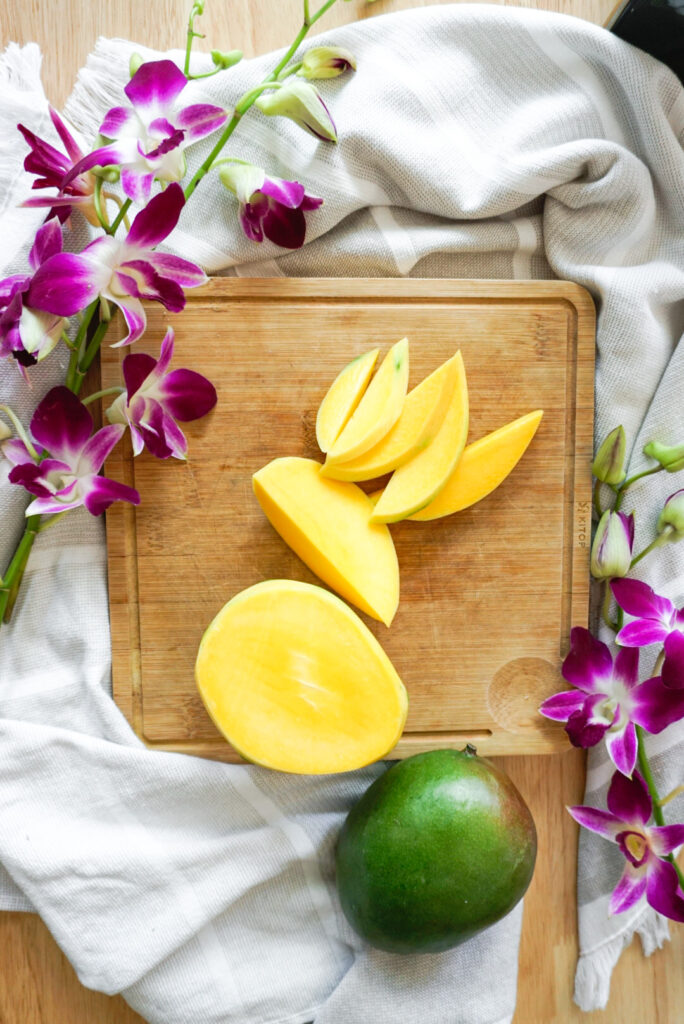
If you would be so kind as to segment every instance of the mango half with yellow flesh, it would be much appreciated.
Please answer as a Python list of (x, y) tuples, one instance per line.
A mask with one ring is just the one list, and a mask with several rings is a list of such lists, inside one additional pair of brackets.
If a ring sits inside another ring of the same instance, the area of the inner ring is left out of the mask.
[(320, 475), (320, 464), (312, 459), (285, 457), (274, 460), (253, 475), (254, 493), (271, 524), (290, 547), (317, 576), (343, 597), (369, 615), (389, 626), (395, 614), (399, 599), (399, 567), (393, 542), (387, 526), (370, 523), (373, 504), (364, 492), (354, 484), (327, 479)]
[(196, 682), (203, 701), (217, 728), (246, 760), (280, 771), (305, 774), (343, 773), (362, 767), (388, 754), (403, 732), (408, 706), (406, 690), (385, 652), (359, 617), (338, 598), (318, 586), (287, 580), (269, 580), (246, 589), (225, 605), (205, 631), (196, 660)]
[(543, 415), (543, 411), (537, 410), (509, 423), (466, 447), (462, 457), (445, 486), (431, 503), (409, 518), (418, 521), (426, 521), (445, 516), (469, 507), (484, 498), (503, 482), (517, 464), (535, 435)]
[(354, 459), (339, 463), (325, 463), (322, 470), (324, 476), (346, 481), (365, 481), (395, 470), (428, 446), (433, 440), (444, 419), (457, 378), (458, 368), (455, 357), (442, 365), (419, 384), (407, 395), (399, 420), (384, 438), (370, 450)]
[(375, 523), (391, 523), (407, 518), (430, 503), (446, 484), (461, 456), (466, 443), (469, 421), (468, 393), (465, 370), (460, 352), (453, 357), (456, 377), (447, 412), (437, 433), (430, 445), (395, 471), (374, 508), (371, 521)]
[(403, 408), (407, 390), (409, 370), (408, 338), (403, 338), (390, 349), (350, 419), (328, 453), (330, 463), (350, 460), (369, 450), (385, 436), (398, 420)]
[(328, 391), (319, 408), (316, 421), (316, 436), (318, 445), (323, 452), (327, 452), (334, 443), (354, 411), (366, 389), (380, 350), (376, 348), (352, 360), (339, 374)]

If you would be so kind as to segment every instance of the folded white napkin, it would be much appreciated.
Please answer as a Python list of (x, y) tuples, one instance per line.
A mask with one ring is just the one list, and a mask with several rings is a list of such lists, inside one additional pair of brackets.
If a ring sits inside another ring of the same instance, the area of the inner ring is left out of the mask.
[[(521, 911), (449, 954), (412, 959), (371, 952), (346, 926), (335, 897), (331, 853), (342, 817), (382, 767), (338, 777), (297, 778), (144, 750), (108, 697), (109, 646), (102, 525), (79, 511), (38, 538), (12, 625), (0, 635), (0, 865), (0, 905), (37, 909), (87, 986), (119, 993), (153, 1024), (294, 1024), (315, 1018), (316, 1024), (503, 1024), (512, 1020)], [(639, 469), (641, 444), (655, 433), (670, 444), (683, 438), (684, 346), (678, 348), (684, 293), (684, 91), (668, 69), (586, 22), (536, 11), (456, 5), (375, 17), (329, 34), (324, 40), (349, 47), (359, 60), (356, 74), (324, 84), (341, 134), (338, 147), (319, 144), (282, 119), (244, 118), (230, 151), (304, 184), (326, 202), (310, 223), (307, 246), (293, 253), (247, 242), (236, 224), (234, 203), (213, 181), (203, 181), (172, 239), (179, 251), (214, 273), (353, 276), (564, 277), (589, 287), (598, 302), (597, 435), (622, 422), (635, 449), (631, 469)], [(49, 138), (36, 47), (10, 47), (0, 62), (0, 233), (5, 272), (18, 269), (40, 216), (14, 208), (31, 187), (14, 127), (17, 119)], [(606, 899), (620, 872), (610, 845), (587, 837), (581, 848), (579, 888), (581, 946), (577, 996), (585, 1007), (603, 1005), (618, 952), (637, 929), (651, 949), (667, 932), (649, 909), (609, 920)], [(107, 108), (119, 103), (131, 49), (145, 49), (119, 40), (100, 40), (67, 106), (67, 116), (90, 138)], [(24, 417), (66, 368), (58, 355), (33, 372), (34, 390), (28, 395), (13, 366), (0, 366), (0, 401), (12, 403)], [(272, 54), (192, 85), (193, 97), (227, 105), (274, 62)], [(5, 563), (21, 529), (22, 500), (0, 463), (0, 562)], [(682, 601), (682, 555), (674, 546), (663, 555), (661, 575), (648, 580)], [(681, 759), (682, 726), (657, 737), (656, 771), (664, 778)], [(633, 494), (644, 532), (657, 512), (661, 492), (647, 483)], [(587, 798), (602, 796), (610, 771), (593, 757)], [(190, 159), (199, 161), (210, 145), (204, 141)]]

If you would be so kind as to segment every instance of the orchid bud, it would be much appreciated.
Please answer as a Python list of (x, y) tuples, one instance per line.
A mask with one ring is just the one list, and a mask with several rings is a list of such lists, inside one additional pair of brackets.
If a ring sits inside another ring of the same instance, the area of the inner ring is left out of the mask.
[(336, 128), (329, 111), (315, 87), (307, 82), (294, 78), (275, 92), (261, 95), (254, 103), (266, 116), (283, 116), (292, 120), (311, 134), (322, 140), (337, 142)]
[(10, 427), (0, 418), (0, 440), (4, 440), (12, 436), (12, 431)]
[(135, 51), (131, 55), (129, 61), (129, 76), (132, 78), (136, 73), (140, 67), (145, 61), (141, 54)]
[(231, 160), (220, 164), (219, 178), (223, 186), (235, 195), (241, 203), (249, 203), (252, 195), (262, 187), (265, 177), (265, 171), (261, 168), (246, 162), (235, 160)]
[(356, 61), (352, 54), (346, 48), (329, 46), (313, 47), (304, 55), (301, 68), (297, 71), (297, 75), (310, 80), (334, 78), (349, 70), (356, 70)]
[(621, 512), (614, 512), (607, 510), (602, 516), (597, 528), (591, 551), (591, 575), (597, 579), (620, 578), (626, 576), (631, 565), (634, 536), (634, 518), (632, 514), (628, 516)]
[(242, 60), (243, 54), (241, 50), (236, 49), (231, 51), (223, 52), (216, 50), (211, 50), (211, 58), (214, 65), (218, 68), (227, 69), (237, 64)]
[(626, 449), (626, 441), (624, 428), (620, 425), (610, 432), (599, 447), (592, 465), (592, 472), (595, 478), (604, 483), (614, 485), (620, 484), (625, 479), (625, 473), (623, 468)]
[(672, 493), (666, 501), (657, 523), (657, 534), (665, 540), (675, 542), (684, 538), (684, 488)]
[(684, 468), (684, 444), (673, 446), (666, 446), (657, 441), (651, 441), (644, 447), (643, 452), (655, 460), (668, 472), (676, 472)]

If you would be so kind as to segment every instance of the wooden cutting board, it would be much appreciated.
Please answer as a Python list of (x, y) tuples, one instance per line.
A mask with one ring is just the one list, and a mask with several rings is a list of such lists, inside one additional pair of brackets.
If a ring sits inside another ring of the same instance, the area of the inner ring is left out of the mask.
[[(106, 473), (139, 489), (140, 508), (117, 503), (107, 513), (114, 697), (135, 730), (149, 746), (232, 761), (240, 760), (211, 723), (194, 686), (193, 665), (201, 634), (222, 605), (244, 588), (269, 577), (319, 582), (270, 527), (252, 493), (251, 474), (273, 458), (286, 455), (319, 457), (314, 428), (317, 407), (338, 371), (355, 355), (379, 344), (384, 351), (402, 335), (410, 337), (410, 388), (460, 347), (467, 371), (470, 397), (470, 441), (537, 407), (546, 411), (538, 432), (512, 476), (479, 505), (439, 521), (392, 525), (401, 573), (401, 604), (390, 629), (363, 616), (391, 658), (409, 691), (410, 707), (405, 734), (395, 751), (398, 756), (471, 741), (484, 754), (547, 752), (567, 746), (564, 731), (536, 714), (540, 700), (561, 686), (560, 667), (572, 625), (588, 623), (594, 336), (594, 306), (587, 292), (571, 283), (422, 280), (249, 279), (229, 278), (190, 292), (184, 312), (175, 316), (150, 303), (148, 332), (135, 349), (157, 355), (166, 327), (173, 325), (176, 335), (174, 366), (187, 366), (212, 378), (220, 400), (211, 416), (187, 426), (190, 460), (161, 462), (144, 453), (134, 461), (126, 440), (107, 463)], [(103, 388), (118, 383), (126, 349), (105, 348), (102, 361)]]

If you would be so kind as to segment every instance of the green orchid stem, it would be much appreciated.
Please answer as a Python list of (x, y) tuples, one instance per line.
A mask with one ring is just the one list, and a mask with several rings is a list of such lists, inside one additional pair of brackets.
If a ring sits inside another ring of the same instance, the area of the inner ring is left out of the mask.
[(103, 182), (101, 178), (97, 177), (93, 194), (93, 200), (96, 213), (101, 225), (105, 231), (108, 231), (110, 226), (106, 210), (106, 206), (102, 206), (102, 188)]
[(103, 339), (107, 332), (110, 320), (102, 320), (97, 326), (88, 345), (82, 358), (79, 362), (76, 375), (76, 383), (78, 390), (74, 393), (78, 393), (87, 372), (100, 348)]
[[(648, 760), (646, 754), (644, 741), (645, 733), (642, 727), (637, 724), (636, 729), (638, 745), (637, 753), (639, 768), (646, 784), (652, 801), (652, 809), (653, 817), (657, 825), (662, 827), (666, 824), (662, 809), (662, 802), (659, 797)], [(665, 859), (669, 860), (675, 868), (679, 881), (680, 886), (684, 892), (684, 875), (673, 855), (669, 854)]]
[(125, 219), (128, 210), (132, 204), (131, 199), (126, 199), (121, 206), (119, 212), (109, 228), (106, 229), (108, 234), (115, 235), (117, 230), (121, 223)]
[(600, 493), (601, 481), (597, 479), (594, 484), (593, 493), (593, 504), (599, 520), (602, 518), (603, 512), (600, 499)]
[(657, 537), (645, 548), (637, 555), (633, 558), (630, 564), (630, 570), (637, 564), (647, 555), (653, 550), (663, 544), (663, 536), (661, 535)]
[(211, 152), (194, 174), (185, 189), (186, 201), (190, 198), (200, 181), (205, 176), (235, 130), (241, 119), (262, 92), (277, 85), (280, 73), (288, 64), (311, 28), (334, 4), (337, 0), (326, 0), (318, 11), (309, 16), (308, 4), (305, 4), (303, 24), (290, 47), (268, 77), (257, 86), (243, 95), (236, 105), (234, 114), (224, 129)]
[(40, 515), (27, 517), (24, 533), (5, 574), (0, 592), (0, 623), (9, 621), (23, 575), (40, 523)]
[(660, 798), (659, 803), (661, 808), (674, 799), (680, 795), (684, 794), (684, 784), (680, 784), (664, 797)]
[(12, 409), (6, 405), (0, 405), (0, 412), (2, 412), (9, 418), (13, 425), (19, 438), (22, 440), (32, 457), (37, 460), (38, 454), (27, 434), (22, 424)]
[(184, 73), (187, 79), (190, 77), (190, 64), (191, 52), (194, 38), (201, 35), (195, 32), (194, 27), (194, 22), (199, 13), (195, 4), (193, 4), (189, 17), (186, 40), (186, 46), (184, 66)]
[(602, 604), (601, 613), (602, 618), (605, 624), (614, 632), (618, 632), (618, 627), (617, 623), (613, 622), (610, 617), (610, 608), (612, 597), (612, 593), (610, 587), (610, 580), (605, 580), (604, 583), (605, 590)]
[(81, 400), (83, 405), (86, 406), (99, 399), (111, 395), (118, 395), (124, 392), (125, 388), (121, 386), (114, 386), (100, 390), (92, 394)]
[(621, 506), (624, 495), (628, 488), (638, 480), (662, 471), (663, 467), (660, 465), (651, 469), (644, 471), (629, 478), (622, 483), (616, 492), (617, 497), (615, 502), (614, 511), (619, 511)]

